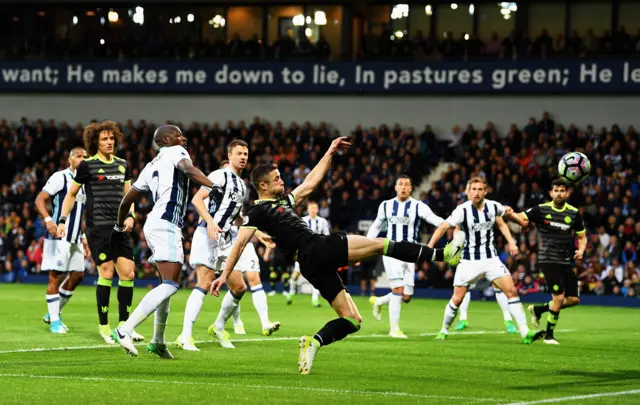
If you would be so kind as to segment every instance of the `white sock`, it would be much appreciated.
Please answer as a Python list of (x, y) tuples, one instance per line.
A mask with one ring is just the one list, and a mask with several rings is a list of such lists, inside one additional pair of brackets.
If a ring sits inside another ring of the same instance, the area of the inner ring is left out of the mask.
[(61, 312), (63, 308), (71, 298), (73, 295), (74, 291), (69, 291), (59, 287), (60, 305), (59, 303), (60, 308), (59, 308)]
[(296, 292), (296, 285), (297, 279), (293, 279), (293, 277), (290, 281), (290, 283), (289, 294), (293, 296)]
[(262, 285), (263, 284), (259, 284), (251, 288), (253, 304), (260, 318), (261, 323), (263, 328), (269, 323), (267, 297)]
[(197, 319), (203, 305), (203, 302), (206, 295), (206, 291), (199, 287), (195, 287), (189, 297), (186, 305), (181, 336), (188, 338), (192, 337), (192, 333), (193, 325)]
[(466, 321), (467, 319), (469, 304), (470, 306), (471, 295), (469, 291), (467, 291), (461, 304), (459, 308), (460, 320), (462, 321)]
[(234, 297), (230, 290), (224, 296), (218, 316), (214, 324), (215, 329), (219, 330), (223, 330), (226, 322), (229, 318), (238, 305), (241, 299)]
[(243, 325), (243, 323), (240, 317), (240, 305), (238, 304), (235, 309), (232, 313), (232, 321), (234, 326), (239, 325)]
[(150, 291), (144, 296), (127, 321), (122, 326), (118, 328), (124, 334), (130, 335), (136, 327), (140, 324), (164, 302), (168, 298), (175, 294), (178, 291), (179, 285), (171, 280), (165, 280), (164, 282)]
[(170, 309), (170, 303), (171, 297), (167, 297), (157, 308), (154, 315), (154, 333), (152, 338), (151, 343), (156, 343), (165, 344), (165, 332), (167, 321), (169, 315)]
[(59, 294), (46, 294), (46, 300), (51, 324), (52, 323), (59, 320), (60, 304), (60, 298)]
[(516, 297), (508, 299), (508, 308), (515, 321), (518, 326), (519, 331), (522, 337), (524, 337), (528, 334), (529, 330), (527, 323), (524, 309), (520, 301), (519, 297)]
[(454, 320), (456, 316), (458, 311), (458, 307), (450, 300), (447, 305), (445, 309), (443, 324), (441, 331), (441, 333), (448, 334), (448, 330)]
[(318, 302), (320, 295), (319, 289), (313, 288), (312, 293), (312, 301), (313, 303)]
[(498, 290), (495, 291), (495, 296), (496, 300), (502, 311), (503, 315), (504, 321), (511, 321), (512, 317), (509, 310), (509, 304), (508, 300), (506, 296), (502, 291)]
[(375, 302), (376, 307), (377, 306), (380, 306), (384, 305), (389, 304), (392, 296), (392, 293), (388, 293), (387, 295), (380, 297), (377, 298)]
[(393, 292), (389, 304), (390, 330), (399, 329), (399, 322), (402, 303), (402, 294), (393, 294)]

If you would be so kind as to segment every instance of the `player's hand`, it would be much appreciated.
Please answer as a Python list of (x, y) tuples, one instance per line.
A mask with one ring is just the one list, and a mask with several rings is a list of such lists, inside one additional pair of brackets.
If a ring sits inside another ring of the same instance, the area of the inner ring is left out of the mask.
[(207, 230), (208, 238), (212, 240), (216, 240), (216, 242), (219, 238), (219, 233), (223, 231), (222, 230), (214, 221), (209, 222), (211, 223), (207, 223)]
[(268, 248), (272, 249), (276, 247), (276, 245), (271, 236), (264, 233), (258, 233), (260, 234), (256, 235), (257, 239)]
[(504, 206), (505, 210), (505, 216), (509, 217), (514, 214), (514, 209), (508, 206)]
[(66, 234), (66, 224), (62, 224), (62, 223), (57, 226), (57, 231), (55, 235), (54, 236), (58, 238), (63, 238)]
[(516, 244), (514, 243), (509, 243), (508, 247), (509, 251), (510, 254), (515, 257), (516, 256), (518, 255), (519, 251), (519, 250)]
[(124, 232), (131, 232), (133, 229), (135, 222), (134, 218), (130, 217), (128, 217), (124, 222)]
[(226, 278), (224, 275), (220, 275), (219, 277), (212, 282), (210, 289), (210, 294), (219, 297), (219, 291), (222, 286), (226, 283)]
[(345, 150), (351, 147), (351, 143), (347, 141), (348, 137), (337, 137), (331, 144), (327, 152), (327, 154), (331, 154), (332, 155), (336, 153), (341, 150)]
[(579, 250), (577, 250), (574, 255), (574, 259), (580, 261), (584, 258), (583, 257), (584, 252)]
[(46, 228), (50, 235), (55, 238), (57, 234), (58, 230), (56, 224), (52, 221), (48, 221), (50, 222), (46, 222)]

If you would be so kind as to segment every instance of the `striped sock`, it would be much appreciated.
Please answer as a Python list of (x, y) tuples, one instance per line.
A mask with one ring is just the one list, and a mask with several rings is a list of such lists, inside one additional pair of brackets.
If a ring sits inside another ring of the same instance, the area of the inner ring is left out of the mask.
[(202, 308), (205, 296), (206, 296), (206, 291), (199, 287), (195, 287), (189, 297), (186, 305), (181, 336), (186, 337), (192, 337), (192, 333), (193, 325), (197, 319), (198, 315)]
[(325, 346), (337, 341), (344, 339), (348, 335), (357, 332), (361, 327), (360, 323), (353, 319), (345, 317), (346, 318), (338, 318), (330, 321), (319, 331), (312, 337), (319, 342), (321, 346)]
[(447, 305), (445, 309), (443, 324), (441, 331), (441, 333), (448, 334), (448, 331), (456, 316), (458, 311), (458, 307), (450, 300)]
[(514, 320), (518, 327), (520, 333), (523, 338), (528, 334), (529, 330), (527, 323), (524, 309), (520, 301), (519, 297), (508, 298), (508, 305), (509, 311)]
[(51, 324), (52, 323), (59, 320), (60, 304), (60, 298), (59, 294), (47, 294), (46, 297), (47, 306), (50, 319)]
[(258, 314), (263, 328), (268, 324), (269, 324), (268, 307), (267, 297), (262, 284), (258, 284), (258, 285), (250, 287), (252, 294), (252, 301), (255, 308)]
[(73, 296), (74, 292), (75, 291), (69, 291), (62, 288), (59, 288), (60, 304), (60, 310), (61, 312), (63, 308), (71, 298)]

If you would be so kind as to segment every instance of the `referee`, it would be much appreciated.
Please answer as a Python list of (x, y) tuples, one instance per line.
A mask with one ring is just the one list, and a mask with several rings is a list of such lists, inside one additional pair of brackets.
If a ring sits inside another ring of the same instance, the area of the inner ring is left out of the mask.
[[(539, 321), (543, 313), (548, 312), (546, 334), (544, 343), (557, 345), (558, 343), (554, 336), (554, 330), (558, 321), (560, 310), (578, 305), (580, 301), (577, 275), (573, 271), (573, 260), (582, 260), (587, 244), (587, 239), (583, 221), (578, 209), (566, 203), (568, 192), (567, 184), (562, 179), (555, 179), (552, 184), (550, 195), (553, 201), (530, 208), (524, 213), (510, 215), (511, 219), (525, 227), (534, 222), (538, 230), (538, 258), (539, 268), (544, 275), (546, 283), (552, 293), (552, 301), (546, 304), (529, 307), (534, 327), (539, 327)], [(574, 232), (578, 239), (579, 245), (578, 250), (574, 252)]]
[[(126, 161), (115, 156), (115, 151), (124, 136), (114, 121), (104, 121), (86, 126), (83, 135), (85, 147), (91, 157), (78, 164), (76, 174), (64, 200), (58, 227), (58, 237), (65, 236), (67, 218), (73, 207), (77, 194), (84, 185), (86, 196), (86, 214), (87, 238), (93, 259), (98, 268), (99, 277), (96, 292), (96, 296), (99, 321), (99, 333), (107, 344), (116, 344), (110, 336), (111, 330), (108, 321), (108, 314), (114, 266), (119, 278), (118, 298), (119, 306), (119, 320), (121, 325), (128, 319), (133, 298), (134, 274), (135, 267), (133, 259), (133, 244), (130, 234), (123, 238), (119, 246), (110, 249), (109, 240), (118, 212), (121, 200), (131, 187), (130, 172)], [(134, 207), (132, 203), (129, 216), (124, 223), (126, 232), (131, 232), (134, 225)], [(134, 332), (131, 337), (137, 342), (145, 338)]]

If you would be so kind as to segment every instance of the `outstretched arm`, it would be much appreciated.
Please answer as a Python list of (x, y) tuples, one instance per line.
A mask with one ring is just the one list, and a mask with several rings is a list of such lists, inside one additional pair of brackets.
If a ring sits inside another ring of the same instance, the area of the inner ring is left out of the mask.
[(428, 244), (428, 247), (433, 248), (438, 241), (444, 236), (451, 227), (451, 226), (447, 221), (443, 221), (440, 225), (434, 232)]
[(242, 252), (253, 236), (256, 230), (254, 227), (243, 227), (239, 229), (237, 240), (233, 245), (227, 259), (225, 267), (222, 273), (212, 284), (210, 288), (210, 292), (212, 295), (219, 296), (219, 290), (226, 281), (227, 277), (235, 267), (239, 259)]
[(334, 140), (321, 160), (306, 177), (303, 183), (298, 186), (292, 193), (295, 199), (296, 205), (299, 205), (314, 191), (325, 176), (329, 168), (330, 168), (333, 157), (339, 150), (348, 148), (352, 145), (346, 141), (347, 137), (339, 137)]

